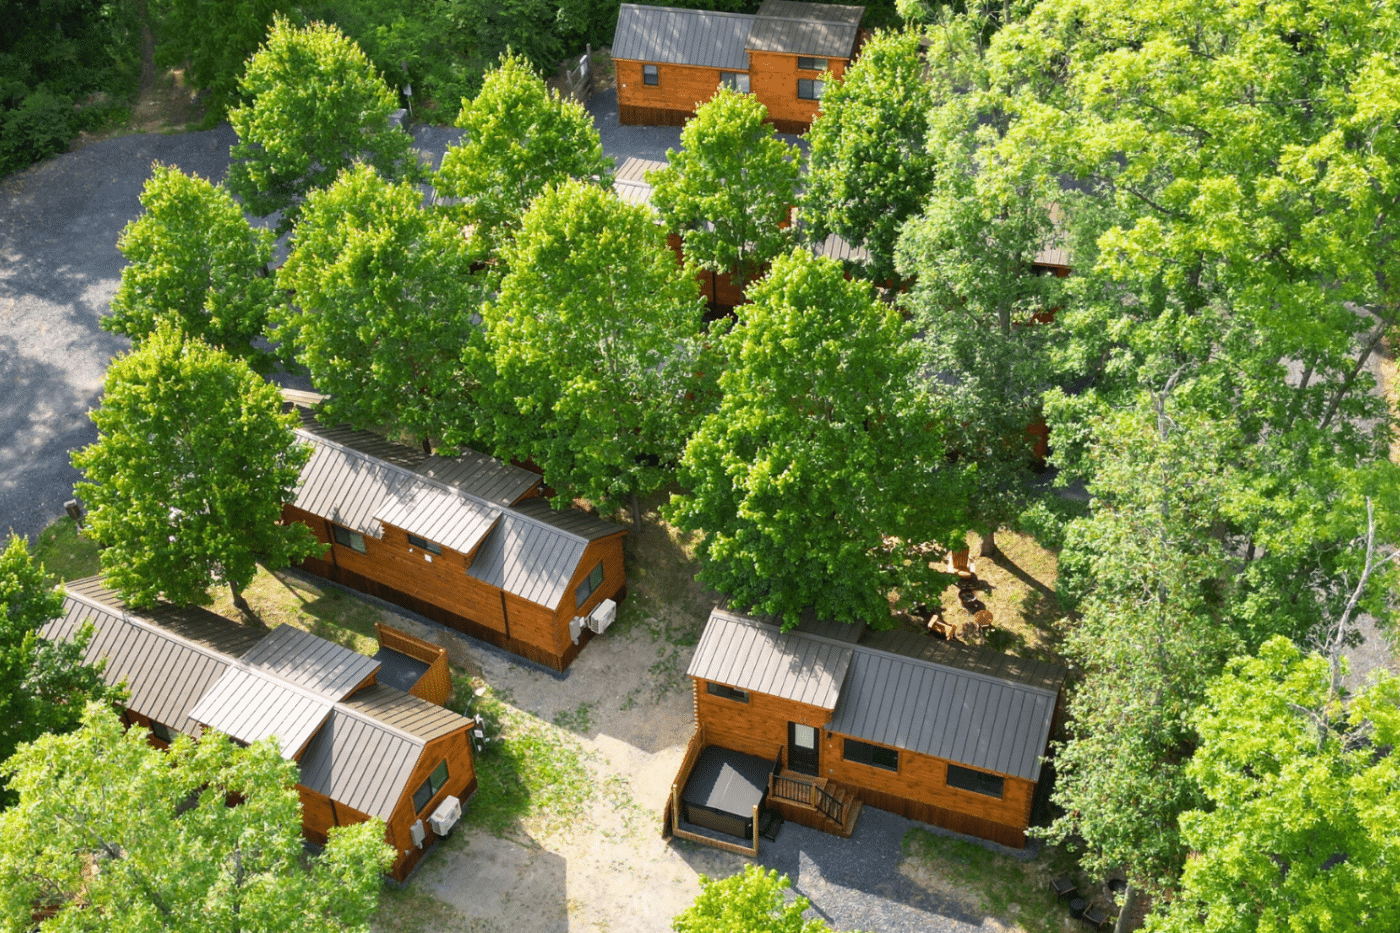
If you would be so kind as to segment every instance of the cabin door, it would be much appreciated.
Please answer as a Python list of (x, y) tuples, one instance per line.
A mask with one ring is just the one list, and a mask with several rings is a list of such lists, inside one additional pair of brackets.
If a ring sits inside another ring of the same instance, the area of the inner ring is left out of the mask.
[(787, 765), (792, 771), (815, 776), (819, 773), (819, 758), (817, 744), (817, 730), (811, 726), (789, 722), (789, 739)]

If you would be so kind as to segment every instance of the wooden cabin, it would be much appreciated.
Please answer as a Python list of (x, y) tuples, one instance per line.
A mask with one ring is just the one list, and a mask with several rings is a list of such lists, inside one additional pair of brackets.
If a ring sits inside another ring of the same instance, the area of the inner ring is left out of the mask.
[(262, 634), (201, 609), (163, 605), (152, 610), (132, 611), (96, 577), (68, 584), (64, 616), (49, 623), (40, 634), (51, 640), (71, 639), (87, 623), (95, 628), (84, 661), (107, 660), (103, 675), (108, 684), (125, 683), (130, 695), (122, 715), (126, 724), (149, 728), (153, 743), (165, 747), (180, 733), (196, 738), (212, 728), (244, 744), (275, 737), (284, 758), (298, 763), (304, 836), (323, 845), (330, 827), (357, 824), (375, 816), (386, 823), (386, 838), (397, 854), (390, 874), (401, 882), (451, 824), (477, 787), (470, 734), (476, 723), (420, 696), (439, 692), (446, 663), (442, 655), (422, 660), (435, 647), (381, 625), (381, 648), (373, 659), (285, 624)]
[(687, 672), (693, 680), (696, 730), (672, 790), (666, 825), (676, 835), (715, 845), (717, 832), (745, 840), (742, 844), (718, 840), (723, 848), (754, 854), (770, 813), (833, 833), (850, 835), (862, 806), (870, 806), (1013, 847), (1022, 847), (1066, 672), (1058, 666), (936, 640), (912, 633), (866, 632), (863, 626), (809, 623), (785, 634), (776, 625), (716, 609), (711, 615)]
[(756, 15), (622, 3), (611, 50), (616, 72), (620, 124), (681, 125), (723, 85), (754, 96), (767, 107), (770, 121), (781, 133), (805, 133), (818, 111), (827, 81), (839, 79), (856, 53), (859, 28), (865, 8), (785, 0), (765, 0)]
[(321, 557), (304, 560), (302, 569), (404, 607), (457, 630), (557, 670), (563, 671), (592, 636), (606, 628), (626, 592), (621, 527), (576, 509), (556, 510), (541, 495), (540, 475), (470, 450), (457, 457), (432, 456), (371, 433), (321, 425), (307, 405), (293, 404), (303, 423), (296, 433), (314, 452), (301, 474), (296, 499), (284, 507), (283, 520), (305, 523), (328, 549)]

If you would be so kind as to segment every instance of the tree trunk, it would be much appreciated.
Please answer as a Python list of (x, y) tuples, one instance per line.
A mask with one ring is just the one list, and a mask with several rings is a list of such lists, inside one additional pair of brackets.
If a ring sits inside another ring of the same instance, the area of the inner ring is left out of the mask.
[(421, 442), (423, 453), (430, 456), (432, 454), (432, 450), (429, 436), (425, 434), (422, 438)]
[(642, 514), (638, 494), (634, 485), (630, 493), (630, 502), (633, 521), (634, 533), (640, 535), (642, 528)]
[(241, 612), (247, 614), (253, 614), (250, 606), (244, 597), (241, 589), (233, 583), (230, 583), (233, 605)]
[(996, 543), (995, 538), (996, 526), (990, 526), (982, 536), (979, 551), (979, 556), (989, 558), (999, 554), (999, 548)]
[(1141, 906), (1142, 894), (1141, 890), (1129, 880), (1124, 895), (1123, 905), (1120, 910), (1115, 928), (1115, 933), (1130, 933), (1138, 928), (1137, 917)]

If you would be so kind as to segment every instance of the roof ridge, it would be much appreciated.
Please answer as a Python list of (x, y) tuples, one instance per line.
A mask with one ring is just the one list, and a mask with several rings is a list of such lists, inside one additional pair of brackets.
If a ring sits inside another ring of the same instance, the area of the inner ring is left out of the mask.
[(510, 513), (530, 523), (547, 529), (552, 532), (586, 544), (593, 540), (518, 511), (517, 506), (524, 503), (505, 505), (491, 502), (458, 487), (418, 473), (316, 433), (304, 427), (293, 428), (295, 433), (315, 438), (313, 443), (323, 443), (343, 452), (381, 464), (409, 479), (434, 486), (444, 491), (456, 494), (474, 503), (495, 511), (497, 519), (505, 513)]
[(1048, 697), (1055, 697), (1058, 692), (1039, 686), (946, 664), (871, 647), (857, 643), (846, 642), (806, 632), (789, 631), (785, 632), (770, 623), (747, 616), (733, 613), (727, 610), (716, 610), (754, 626), (770, 629), (785, 637), (798, 637), (832, 645), (845, 647), (873, 656), (886, 657), (943, 671), (953, 672), (979, 680), (1027, 690)]
[(627, 7), (642, 10), (655, 10), (665, 12), (712, 16), (752, 20), (757, 18), (757, 14), (747, 14), (727, 11), (707, 10), (666, 6), (660, 6), (643, 3), (622, 3), (619, 9)]
[(127, 609), (114, 606), (100, 601), (83, 593), (79, 593), (65, 587), (66, 599), (74, 599), (93, 609), (107, 612), (130, 624), (134, 624), (218, 660), (222, 660), (232, 664), (238, 664), (239, 658), (195, 641), (162, 626), (155, 621), (133, 613)]

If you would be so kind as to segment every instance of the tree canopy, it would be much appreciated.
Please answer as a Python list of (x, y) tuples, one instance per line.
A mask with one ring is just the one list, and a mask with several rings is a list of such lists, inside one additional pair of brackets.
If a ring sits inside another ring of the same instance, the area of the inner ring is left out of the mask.
[(811, 149), (801, 212), (810, 238), (819, 242), (834, 232), (854, 246), (863, 247), (872, 255), (865, 272), (874, 281), (885, 281), (895, 274), (894, 249), (900, 226), (921, 209), (937, 171), (926, 145), (934, 96), (920, 54), (919, 32), (880, 32), (862, 46), (860, 56), (839, 81), (830, 83), (822, 99), (821, 109), (807, 134)]
[(710, 100), (700, 106), (681, 131), (682, 150), (667, 151), (668, 167), (647, 176), (653, 187), (651, 202), (668, 230), (681, 234), (687, 259), (705, 269), (747, 278), (785, 249), (788, 242), (787, 224), (791, 207), (796, 203), (800, 169), (800, 150), (776, 138), (773, 126), (765, 121), (768, 110), (752, 96), (721, 87)]
[(502, 248), (501, 239), (516, 232), (531, 201), (549, 186), (573, 179), (611, 187), (611, 160), (604, 158), (600, 138), (590, 114), (577, 102), (550, 93), (534, 68), (520, 55), (502, 54), (498, 67), (487, 73), (480, 93), (472, 100), (464, 100), (456, 124), (464, 131), (461, 143), (448, 147), (435, 181), (439, 194), (462, 200), (446, 210), (460, 222), (475, 225), (477, 235), (493, 250)]
[(169, 316), (187, 333), (254, 363), (264, 358), (250, 343), (264, 331), (268, 309), (275, 299), (274, 284), (267, 272), (274, 246), (271, 232), (251, 227), (227, 189), (199, 177), (156, 162), (141, 194), (142, 215), (125, 226), (117, 245), (128, 261), (111, 304), (111, 313), (100, 321), (104, 329), (128, 336), (137, 344), (152, 332), (158, 319)]
[[(122, 691), (106, 687), (98, 668), (83, 664), (87, 633), (72, 642), (53, 643), (37, 636), (42, 626), (63, 614), (64, 595), (47, 581), (43, 567), (35, 562), (24, 539), (12, 534), (0, 556), (0, 761), (7, 759), (21, 743), (32, 741), (46, 733), (70, 730), (78, 725), (80, 713), (86, 700), (111, 702), (121, 698)], [(0, 783), (0, 808), (14, 802), (14, 793)]]
[(718, 380), (722, 397), (717, 411), (707, 416), (690, 439), (680, 466), (684, 493), (671, 498), (669, 518), (685, 530), (704, 531), (696, 548), (702, 560), (701, 580), (730, 595), (736, 605), (782, 615), (789, 626), (809, 607), (822, 618), (878, 624), (889, 616), (888, 592), (925, 588), (932, 580), (926, 561), (891, 559), (889, 538), (909, 543), (950, 540), (967, 528), (965, 479), (947, 459), (945, 417), (933, 409), (922, 381), (911, 329), (897, 311), (876, 300), (866, 282), (846, 280), (839, 264), (798, 249), (775, 260), (768, 275), (749, 289), (752, 303), (737, 307), (738, 324), (719, 341), (726, 365)]
[(360, 159), (392, 178), (415, 174), (410, 135), (388, 122), (399, 101), (357, 45), (333, 26), (315, 23), (300, 29), (281, 15), (275, 17), (266, 42), (249, 60), (238, 86), (244, 102), (230, 111), (229, 120), (239, 139), (232, 149), (227, 185), (256, 217), (281, 212), (276, 232), (284, 233), (293, 227), (308, 191), (329, 185), (343, 168)]
[(254, 374), (245, 363), (180, 332), (173, 323), (163, 320), (139, 348), (115, 360), (106, 374), (102, 404), (90, 414), (99, 431), (98, 441), (72, 454), (73, 464), (86, 476), (76, 489), (88, 506), (88, 534), (104, 546), (100, 558), (108, 584), (134, 606), (152, 605), (159, 596), (178, 604), (207, 604), (211, 583), (228, 584), (239, 607), (246, 608), (240, 592), (252, 581), (258, 561), (273, 570), (322, 549), (307, 529), (301, 524), (279, 525), (283, 504), (292, 500), (300, 469), (311, 453), (291, 432), (296, 416), (282, 413), (279, 390)]
[(316, 387), (330, 396), (325, 405), (328, 416), (362, 427), (399, 427), (421, 436), (440, 434), (455, 422), (472, 389), (461, 363), (462, 349), (480, 340), (480, 328), (472, 322), (486, 294), (482, 276), (472, 270), (479, 257), (452, 220), (422, 209), (422, 193), (412, 184), (387, 181), (368, 165), (359, 165), (345, 171), (328, 189), (311, 192), (293, 237), (291, 255), (276, 280), (293, 297), (274, 312), (277, 335), (308, 370)]
[(393, 849), (384, 842), (384, 824), (376, 818), (354, 826), (331, 828), (323, 853), (311, 858), (304, 855), (295, 763), (282, 758), (273, 739), (242, 748), (217, 733), (207, 733), (197, 742), (179, 735), (167, 753), (149, 744), (147, 729), (126, 730), (109, 707), (90, 704), (76, 733), (44, 737), (22, 748), (3, 768), (20, 797), (19, 805), (0, 814), (0, 930), (19, 932), (35, 929), (35, 908), (54, 913), (38, 923), (38, 930), (97, 929), (135, 933), (155, 929), (210, 933), (283, 933), (287, 931), (366, 931), (378, 899), (381, 873), (393, 863)]
[(830, 927), (820, 919), (804, 920), (802, 915), (809, 907), (808, 899), (799, 896), (788, 902), (783, 891), (791, 885), (789, 879), (776, 871), (749, 864), (742, 871), (724, 879), (713, 879), (701, 874), (699, 878), (701, 892), (691, 906), (673, 918), (672, 927), (677, 933), (828, 933)]
[(1148, 920), (1149, 932), (1180, 933), (1204, 929), (1232, 933), (1285, 929), (1305, 933), (1341, 929), (1379, 933), (1400, 927), (1400, 844), (1394, 832), (1396, 808), (1400, 805), (1400, 760), (1391, 750), (1400, 740), (1400, 681), (1388, 675), (1348, 700), (1336, 692), (1329, 658), (1305, 654), (1281, 635), (1265, 643), (1256, 656), (1237, 657), (1207, 690), (1204, 703), (1194, 716), (1201, 742), (1186, 769), (1205, 797), (1201, 807), (1181, 814), (1182, 832), (1192, 851), (1179, 887), (1163, 913)]
[(545, 189), (522, 218), (520, 234), (504, 248), (507, 273), (498, 298), (482, 311), (497, 384), (481, 431), (492, 439), (498, 456), (533, 460), (564, 499), (579, 496), (614, 506), (626, 497), (655, 489), (668, 474), (666, 466), (678, 457), (697, 407), (696, 342), (701, 324), (701, 311), (695, 279), (678, 266), (661, 230), (644, 207), (625, 204), (611, 192), (581, 181)]

